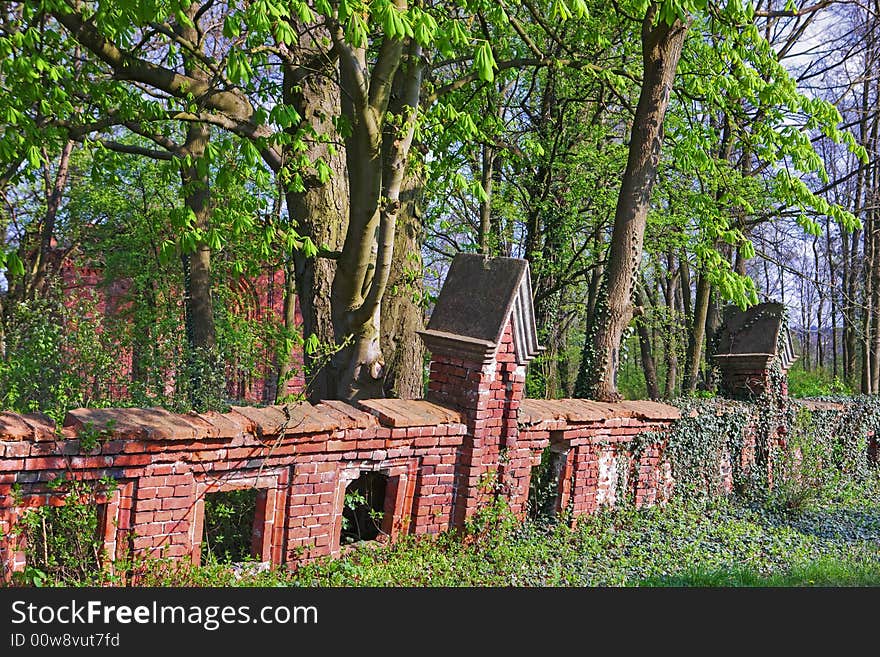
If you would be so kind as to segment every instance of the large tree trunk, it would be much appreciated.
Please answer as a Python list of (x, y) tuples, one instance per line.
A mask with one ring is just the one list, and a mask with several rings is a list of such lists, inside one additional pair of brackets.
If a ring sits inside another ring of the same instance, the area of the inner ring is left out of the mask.
[[(188, 359), (189, 397), (194, 408), (204, 408), (215, 404), (223, 396), (225, 375), (214, 368), (221, 367), (216, 358), (216, 335), (212, 291), (211, 262), (211, 248), (204, 242), (198, 242), (193, 253), (183, 253), (185, 327), (189, 349)], [(193, 123), (187, 126), (185, 141), (179, 152), (183, 162), (180, 173), (185, 206), (194, 218), (194, 226), (203, 233), (209, 228), (212, 213), (208, 170), (200, 172), (196, 162), (204, 157), (211, 134), (210, 125), (202, 123)], [(199, 81), (206, 81), (209, 76), (194, 57), (184, 56), (184, 69), (186, 74)], [(199, 35), (195, 27), (180, 24), (175, 28), (186, 39), (193, 43), (199, 43)], [(193, 20), (198, 7), (195, 3), (186, 9)]]
[[(396, 231), (402, 205), (401, 194), (420, 95), (422, 67), (420, 46), (411, 40), (407, 45), (396, 39), (386, 39), (377, 53), (369, 83), (363, 78), (368, 65), (365, 48), (352, 48), (345, 42), (341, 26), (335, 25), (333, 37), (340, 56), (340, 85), (342, 89), (342, 114), (350, 121), (351, 129), (345, 138), (350, 197), (348, 225), (331, 291), (332, 319), (339, 347), (330, 364), (336, 385), (336, 397), (348, 401), (384, 395), (385, 364), (380, 343), (380, 318), (381, 302), (386, 292), (392, 267)], [(393, 119), (386, 119), (390, 108), (400, 109)], [(391, 104), (392, 93), (401, 97)]]
[[(298, 60), (309, 62), (314, 65), (299, 68), (287, 64), (283, 70), (283, 97), (286, 104), (295, 108), (301, 118), (300, 123), (289, 127), (286, 131), (293, 136), (305, 136), (309, 145), (307, 156), (311, 162), (323, 160), (331, 171), (331, 177), (323, 183), (314, 172), (300, 172), (304, 189), (300, 191), (288, 188), (285, 197), (289, 218), (301, 236), (309, 237), (320, 251), (317, 257), (306, 257), (300, 250), (293, 253), (295, 278), (302, 316), (302, 332), (305, 339), (314, 335), (320, 344), (317, 351), (306, 350), (304, 361), (307, 395), (312, 401), (336, 398), (336, 386), (328, 364), (329, 356), (337, 342), (331, 311), (331, 289), (336, 270), (335, 255), (341, 247), (348, 223), (349, 193), (344, 149), (333, 146), (328, 139), (335, 135), (333, 120), (340, 112), (340, 90), (338, 84), (322, 68), (328, 60), (325, 51), (314, 39), (326, 33), (319, 28), (301, 29)], [(287, 159), (293, 159), (296, 153), (288, 153)]]
[(651, 4), (642, 25), (642, 38), (644, 73), (640, 95), (632, 126), (628, 159), (619, 194), (603, 292), (599, 296), (594, 320), (588, 332), (576, 389), (576, 394), (604, 400), (619, 400), (616, 378), (620, 359), (619, 351), (623, 333), (631, 320), (633, 281), (641, 260), (646, 222), (662, 144), (663, 123), (676, 70), (689, 24), (676, 19), (670, 26), (661, 21), (655, 25), (659, 4)]

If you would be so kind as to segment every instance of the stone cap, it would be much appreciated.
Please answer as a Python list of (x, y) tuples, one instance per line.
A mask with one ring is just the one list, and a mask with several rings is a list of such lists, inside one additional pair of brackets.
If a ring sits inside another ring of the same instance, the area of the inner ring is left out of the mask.
[(325, 400), (313, 405), (305, 401), (293, 404), (269, 406), (233, 406), (230, 415), (235, 415), (246, 430), (254, 432), (258, 435), (275, 436), (280, 434), (291, 435), (328, 432), (339, 430), (376, 427), (378, 423), (374, 417), (341, 401)]
[(434, 354), (442, 354), (486, 362), (492, 358), (508, 321), (512, 319), (515, 357), (519, 365), (526, 364), (544, 349), (538, 343), (529, 271), (528, 260), (512, 258), (490, 258), (477, 254), (459, 253), (453, 260), (426, 329), (419, 332), (429, 350)]
[(794, 400), (796, 404), (812, 412), (842, 412), (846, 409), (846, 405), (841, 402), (835, 402), (826, 400), (806, 399), (797, 399), (799, 400)]
[(378, 418), (382, 425), (394, 428), (425, 426), (433, 426), (438, 424), (465, 423), (465, 418), (459, 411), (424, 400), (408, 400), (388, 398), (379, 399), (359, 400), (359, 406)]
[(727, 306), (724, 311), (723, 323), (718, 335), (718, 339), (713, 358), (721, 365), (729, 366), (740, 361), (766, 365), (772, 358), (778, 357), (782, 369), (788, 369), (796, 358), (793, 349), (792, 340), (785, 323), (786, 311), (784, 305), (778, 302), (765, 302), (742, 310), (735, 306)]
[(519, 411), (519, 423), (522, 427), (543, 422), (560, 420), (572, 423), (587, 423), (600, 422), (614, 418), (635, 418), (645, 420), (667, 421), (681, 418), (680, 410), (673, 406), (651, 401), (628, 401), (609, 403), (583, 399), (561, 399), (551, 400), (523, 399)]
[(342, 401), (326, 400), (313, 404), (306, 402), (269, 406), (232, 406), (230, 412), (174, 413), (162, 408), (81, 408), (72, 410), (66, 415), (62, 428), (57, 428), (51, 419), (43, 415), (0, 412), (0, 441), (54, 441), (60, 437), (73, 438), (86, 432), (93, 432), (97, 435), (112, 435), (115, 439), (155, 441), (183, 441), (199, 439), (214, 439), (227, 440), (249, 433), (260, 437), (293, 436), (359, 429), (423, 427), (444, 424), (464, 424), (465, 417), (457, 410), (424, 400), (372, 399), (360, 401), (358, 408)]

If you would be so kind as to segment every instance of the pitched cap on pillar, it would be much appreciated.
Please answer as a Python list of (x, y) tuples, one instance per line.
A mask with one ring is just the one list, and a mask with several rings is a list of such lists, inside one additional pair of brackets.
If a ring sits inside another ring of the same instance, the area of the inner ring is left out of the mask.
[(544, 349), (538, 343), (530, 280), (528, 260), (512, 258), (491, 258), (476, 254), (462, 254), (455, 255), (426, 329), (419, 332), (429, 350), (435, 358), (439, 355), (486, 363), (492, 361), (506, 326), (512, 319), (513, 340), (517, 365), (525, 365)]
[(725, 310), (713, 358), (722, 373), (722, 387), (729, 392), (759, 394), (765, 391), (765, 377), (755, 375), (768, 372), (775, 363), (784, 375), (797, 357), (794, 351), (791, 336), (787, 326), (785, 306), (778, 302), (766, 302), (750, 307), (744, 311), (734, 306), (728, 306)]

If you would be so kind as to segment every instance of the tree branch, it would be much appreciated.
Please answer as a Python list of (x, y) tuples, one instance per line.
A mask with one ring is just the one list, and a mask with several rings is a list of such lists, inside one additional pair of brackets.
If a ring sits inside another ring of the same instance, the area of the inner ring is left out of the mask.
[(135, 145), (125, 144), (113, 140), (97, 139), (98, 143), (115, 152), (142, 156), (157, 160), (171, 161), (176, 156), (171, 152), (160, 150), (147, 148)]

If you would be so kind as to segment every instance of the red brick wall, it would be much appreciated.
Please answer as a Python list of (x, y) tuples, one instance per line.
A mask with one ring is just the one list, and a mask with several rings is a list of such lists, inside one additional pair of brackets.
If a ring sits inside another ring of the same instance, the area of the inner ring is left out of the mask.
[[(77, 409), (57, 429), (44, 417), (0, 413), (0, 563), (4, 577), (23, 566), (23, 546), (15, 531), (17, 520), (28, 505), (63, 502), (48, 492), (47, 483), (59, 476), (87, 480), (110, 476), (120, 484), (106, 502), (102, 532), (107, 554), (123, 554), (129, 545), (136, 554), (199, 560), (206, 493), (250, 487), (260, 490), (252, 540), (260, 559), (279, 564), (339, 553), (345, 487), (365, 471), (378, 471), (387, 476), (382, 540), (392, 540), (401, 533), (434, 534), (462, 525), (484, 503), (501, 495), (519, 516), (526, 512), (531, 471), (550, 442), (569, 450), (561, 480), (560, 508), (572, 504), (576, 513), (592, 512), (602, 503), (613, 504), (615, 487), (608, 476), (626, 458), (637, 504), (650, 504), (663, 498), (668, 487), (662, 466), (663, 435), (678, 411), (652, 402), (597, 405), (579, 400), (537, 401), (523, 402), (525, 367), (517, 364), (509, 321), (497, 350), (485, 365), (439, 355), (431, 366), (428, 400), (364, 400), (355, 407), (338, 401), (271, 407), (234, 407), (230, 412), (176, 415), (160, 409)], [(83, 430), (108, 429), (95, 448), (84, 453), (80, 438)], [(658, 437), (637, 450), (638, 459), (628, 458), (635, 440), (649, 430)]]
[[(94, 302), (95, 315), (91, 318), (101, 330), (103, 318), (115, 316), (129, 308), (131, 303), (127, 296), (131, 286), (130, 281), (123, 280), (104, 283), (101, 271), (85, 264), (72, 262), (68, 257), (62, 264), (60, 271), (67, 307), (72, 309), (79, 300)], [(284, 289), (285, 273), (279, 269), (264, 268), (256, 278), (241, 276), (233, 284), (237, 286), (239, 306), (230, 310), (237, 316), (244, 319), (258, 321), (272, 320), (283, 323)], [(245, 375), (230, 365), (227, 375), (227, 392), (230, 398), (251, 403), (269, 403), (275, 400), (275, 382), (271, 371), (264, 366), (256, 376)], [(290, 356), (293, 372), (284, 394), (297, 395), (305, 391), (302, 348), (295, 346)], [(116, 381), (111, 387), (120, 397), (127, 394), (126, 382), (132, 378), (132, 352), (130, 348), (120, 348), (119, 353), (119, 368)], [(295, 312), (297, 326), (303, 325), (298, 299)], [(263, 347), (264, 357), (268, 361), (271, 355), (267, 347)]]
[[(570, 510), (574, 517), (595, 512), (602, 506), (614, 506), (622, 502), (619, 496), (626, 495), (638, 506), (654, 504), (668, 498), (670, 492), (669, 469), (663, 458), (670, 420), (635, 417), (629, 409), (621, 408), (621, 414), (629, 417), (598, 417), (590, 421), (578, 422), (552, 419), (544, 420), (528, 429), (522, 429), (521, 434), (537, 450), (551, 443), (559, 450), (568, 453), (558, 487), (557, 510)], [(654, 440), (639, 441), (648, 433)]]

